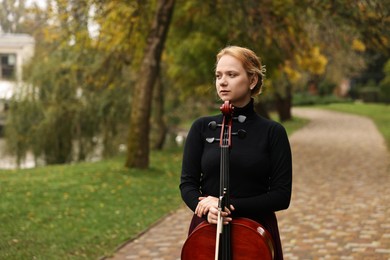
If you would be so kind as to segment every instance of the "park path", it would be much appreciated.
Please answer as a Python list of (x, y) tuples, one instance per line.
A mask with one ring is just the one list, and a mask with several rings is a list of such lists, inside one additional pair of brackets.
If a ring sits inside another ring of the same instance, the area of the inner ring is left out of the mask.
[[(389, 155), (384, 141), (372, 121), (364, 117), (316, 109), (299, 108), (293, 110), (293, 115), (310, 119), (310, 123), (290, 137), (293, 155), (293, 193), (290, 209), (277, 213), (278, 217), (285, 259), (323, 259), (390, 260), (390, 184)], [(136, 239), (122, 246), (110, 260), (130, 259), (173, 260), (180, 259), (180, 251), (186, 236), (191, 212), (184, 206), (176, 212), (169, 215)]]

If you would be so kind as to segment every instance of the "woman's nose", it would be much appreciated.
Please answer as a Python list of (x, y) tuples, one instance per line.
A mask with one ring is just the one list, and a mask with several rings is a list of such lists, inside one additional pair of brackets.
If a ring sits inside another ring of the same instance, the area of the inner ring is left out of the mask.
[(219, 80), (219, 85), (224, 86), (226, 86), (227, 83), (226, 78), (225, 76), (221, 76), (221, 78)]

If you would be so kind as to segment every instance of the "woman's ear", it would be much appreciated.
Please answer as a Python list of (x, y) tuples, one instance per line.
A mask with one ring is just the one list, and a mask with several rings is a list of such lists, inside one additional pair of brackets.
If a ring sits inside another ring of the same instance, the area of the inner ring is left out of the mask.
[(251, 76), (250, 79), (250, 89), (253, 90), (257, 84), (258, 82), (258, 76), (259, 75), (255, 74)]

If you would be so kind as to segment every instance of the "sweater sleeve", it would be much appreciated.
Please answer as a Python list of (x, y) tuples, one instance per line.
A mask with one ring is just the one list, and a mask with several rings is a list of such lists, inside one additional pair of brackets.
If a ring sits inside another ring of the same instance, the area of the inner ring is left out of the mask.
[(202, 123), (199, 119), (193, 123), (187, 136), (183, 152), (182, 169), (180, 183), (180, 188), (182, 199), (191, 210), (194, 212), (199, 201), (198, 198), (202, 195), (200, 191), (201, 169), (201, 160), (204, 142), (201, 132)]
[(283, 126), (279, 124), (274, 124), (271, 129), (268, 136), (269, 144), (269, 151), (271, 163), (271, 170), (269, 178), (269, 187), (268, 192), (260, 195), (246, 198), (236, 198), (231, 200), (231, 203), (236, 209), (233, 215), (258, 215), (267, 212), (274, 212), (280, 210), (287, 209), (289, 206), (291, 198), (292, 182), (292, 161), (291, 150), (287, 134)]

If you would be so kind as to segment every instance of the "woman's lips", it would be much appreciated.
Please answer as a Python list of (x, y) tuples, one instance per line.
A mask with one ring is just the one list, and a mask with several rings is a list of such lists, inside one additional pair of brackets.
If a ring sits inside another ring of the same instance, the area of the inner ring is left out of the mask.
[(221, 90), (220, 93), (221, 95), (225, 95), (229, 93), (229, 91), (225, 90)]

